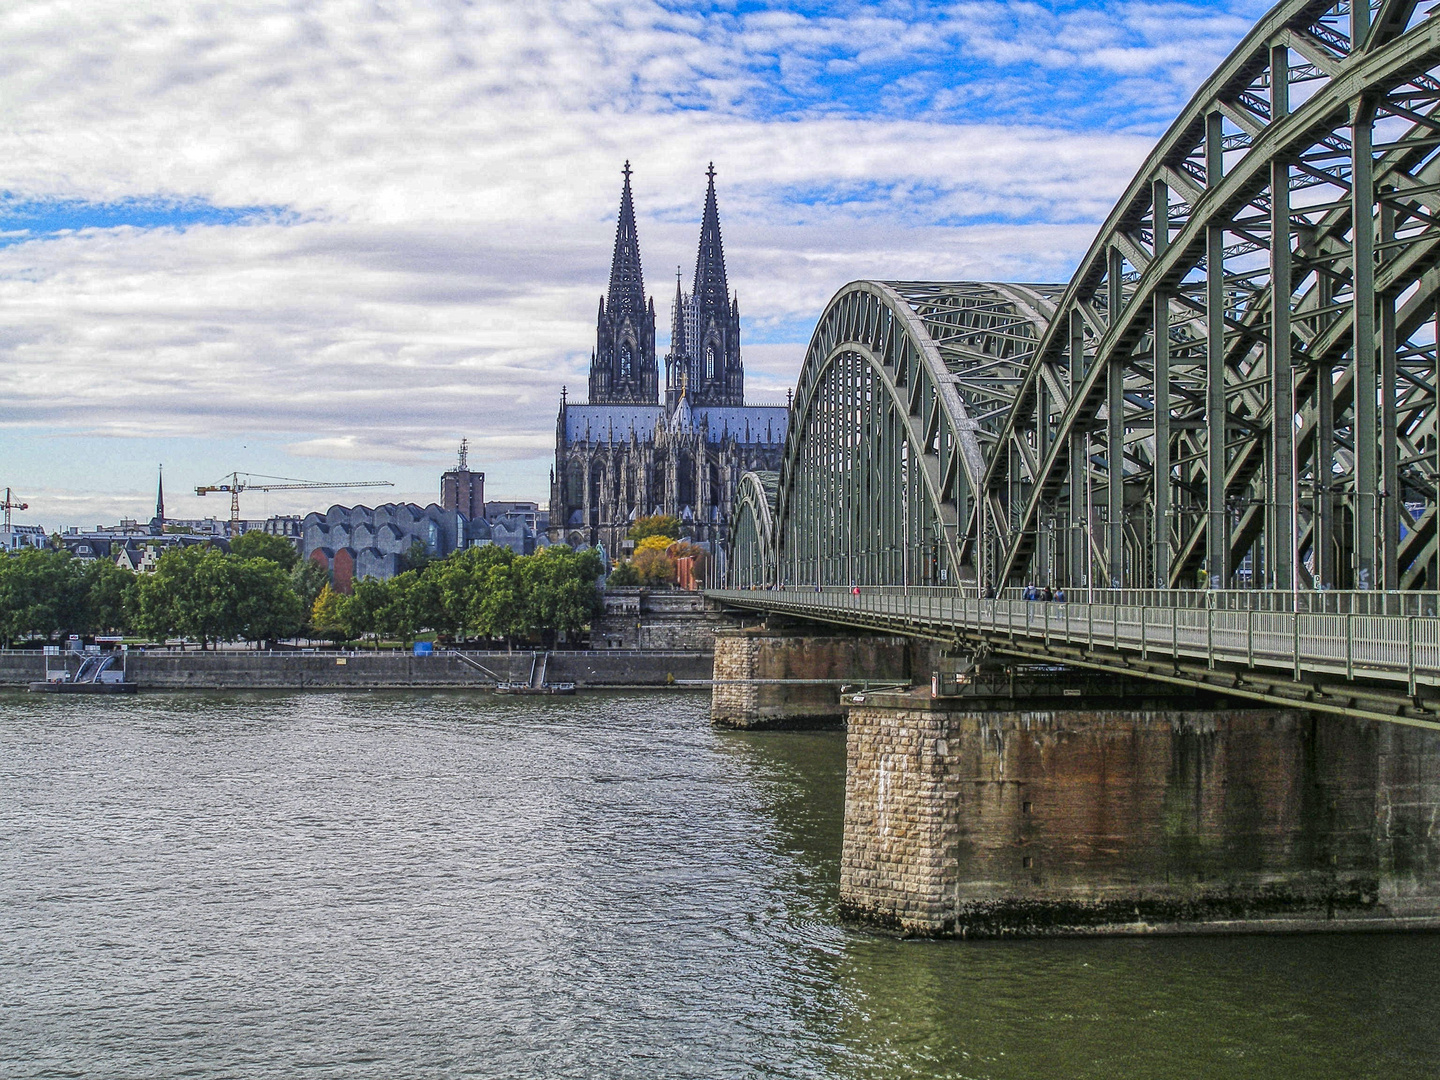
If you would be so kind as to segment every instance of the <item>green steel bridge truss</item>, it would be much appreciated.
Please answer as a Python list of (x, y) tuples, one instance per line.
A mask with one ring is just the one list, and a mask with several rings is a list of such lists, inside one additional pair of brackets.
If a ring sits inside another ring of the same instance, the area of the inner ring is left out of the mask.
[(821, 316), (803, 364), (781, 473), (746, 479), (733, 531), (728, 578), (733, 585), (974, 585), (985, 592), (1030, 582), (1071, 587), (1438, 588), (1436, 387), (1440, 384), (1440, 22), (1412, 1), (1354, 5), (1289, 0), (1272, 9), (1197, 93), (1124, 191), (1068, 285), (858, 281), (839, 291)]

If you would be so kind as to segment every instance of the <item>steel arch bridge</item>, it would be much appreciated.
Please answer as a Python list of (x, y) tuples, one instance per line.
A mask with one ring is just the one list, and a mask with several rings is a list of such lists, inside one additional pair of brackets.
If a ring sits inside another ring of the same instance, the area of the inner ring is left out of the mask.
[(1124, 191), (1068, 285), (856, 281), (839, 292), (823, 312), (803, 363), (782, 470), (739, 501), (729, 562), (732, 585), (973, 585), (980, 595), (1031, 582), (1069, 587), (1181, 588), (1199, 585), (1280, 589), (1415, 589), (1440, 587), (1436, 545), (1440, 451), (1435, 408), (1440, 375), (1440, 23), (1414, 2), (1334, 3), (1287, 0), (1270, 11), (1198, 91)]

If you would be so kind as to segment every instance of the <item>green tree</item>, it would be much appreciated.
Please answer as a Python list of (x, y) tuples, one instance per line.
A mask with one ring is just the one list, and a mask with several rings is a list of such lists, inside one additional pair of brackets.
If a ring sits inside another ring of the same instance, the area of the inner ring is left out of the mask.
[(274, 561), (259, 558), (237, 559), (233, 557), (226, 560), (227, 581), (224, 586), (227, 597), (237, 592), (234, 611), (235, 631), (231, 637), (258, 643), (272, 642), (298, 635), (303, 630), (305, 610), (301, 597), (291, 588), (289, 573)]
[(293, 636), (303, 627), (303, 609), (299, 595), (291, 588), (288, 575), (278, 564), (266, 559), (247, 559), (193, 546), (169, 552), (158, 560), (155, 572), (138, 579), (132, 602), (132, 624), (142, 633), (160, 638), (178, 636), (199, 641), (204, 649), (214, 642), (234, 640), (263, 641)]
[(303, 560), (295, 565), (290, 572), (290, 586), (298, 594), (305, 612), (312, 612), (316, 601), (324, 588), (330, 584), (330, 571), (314, 560)]
[(418, 631), (433, 624), (438, 605), (438, 587), (431, 576), (410, 569), (384, 583), (386, 590), (386, 600), (377, 613), (376, 625), (379, 633), (406, 642), (413, 641)]
[(673, 541), (680, 537), (681, 523), (677, 516), (665, 514), (658, 514), (639, 517), (628, 532), (628, 539), (637, 542), (653, 536), (663, 536)]
[[(384, 582), (367, 577), (355, 583), (351, 594), (341, 606), (341, 622), (349, 638), (360, 639), (368, 635), (377, 635), (381, 632), (383, 613), (390, 600), (390, 591)], [(379, 644), (377, 636), (376, 641), (377, 650)]]
[(230, 549), (232, 554), (244, 559), (261, 558), (272, 562), (287, 570), (292, 569), (300, 559), (295, 545), (291, 540), (285, 537), (262, 532), (246, 532), (230, 541)]
[(85, 628), (92, 633), (121, 632), (127, 625), (127, 606), (130, 595), (136, 586), (136, 574), (107, 560), (96, 560), (85, 567), (83, 573), (85, 592)]
[(485, 545), (456, 552), (443, 561), (432, 564), (426, 575), (436, 583), (438, 592), (439, 618), (434, 627), (458, 636), (473, 634), (500, 636), (488, 628), (486, 609), (486, 593), (493, 569), (511, 566), (515, 559), (514, 551), (502, 545)]
[(30, 549), (0, 557), (0, 637), (9, 643), (20, 637), (38, 635), (49, 638), (57, 634), (86, 630), (87, 583), (83, 564), (65, 550)]
[(437, 561), (423, 542), (415, 539), (401, 559), (402, 569), (422, 571)]
[(549, 644), (558, 635), (578, 632), (591, 622), (597, 611), (600, 598), (595, 583), (603, 569), (599, 555), (593, 548), (574, 551), (558, 545), (516, 560), (520, 580), (524, 623), (527, 631), (540, 633)]
[(526, 626), (523, 582), (519, 560), (513, 559), (493, 565), (487, 570), (473, 617), (473, 625), (482, 636), (505, 639), (507, 646), (511, 645), (513, 636), (525, 632)]
[(632, 562), (627, 561), (619, 564), (612, 570), (607, 580), (609, 586), (619, 587), (636, 586), (641, 584), (640, 576)]

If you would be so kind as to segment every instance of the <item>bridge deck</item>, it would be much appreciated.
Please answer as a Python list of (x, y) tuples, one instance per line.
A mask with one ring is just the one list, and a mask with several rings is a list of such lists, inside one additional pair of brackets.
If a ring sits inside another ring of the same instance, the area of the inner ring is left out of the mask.
[(1268, 610), (1224, 606), (1224, 600), (1197, 593), (1118, 594), (1113, 602), (1055, 602), (980, 598), (953, 588), (808, 588), (715, 591), (708, 595), (728, 605), (944, 640), (975, 636), (994, 644), (1025, 643), (1030, 654), (1052, 650), (1057, 663), (1102, 652), (1143, 661), (1170, 661), (1269, 672), (1280, 679), (1325, 683), (1363, 679), (1395, 684), (1413, 699), (1422, 687), (1440, 687), (1440, 619), (1432, 614), (1384, 614), (1386, 593), (1364, 598), (1368, 603), (1346, 603), (1344, 596), (1317, 594), (1333, 607), (1352, 607), (1346, 611)]

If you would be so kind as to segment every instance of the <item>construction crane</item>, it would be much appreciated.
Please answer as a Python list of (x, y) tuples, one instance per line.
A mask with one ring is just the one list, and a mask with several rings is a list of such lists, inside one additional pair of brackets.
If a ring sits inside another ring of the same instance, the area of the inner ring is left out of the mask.
[(11, 510), (19, 510), (23, 511), (29, 508), (27, 503), (15, 501), (11, 488), (6, 487), (4, 501), (0, 505), (4, 513), (4, 529), (8, 535), (11, 528)]
[[(229, 535), (233, 537), (240, 533), (240, 514), (239, 495), (243, 490), (262, 491), (343, 489), (393, 487), (393, 483), (388, 481), (338, 482), (334, 483), (310, 481), (248, 473), (232, 472), (231, 476), (217, 484), (195, 487), (196, 496), (204, 496), (210, 493), (231, 493), (231, 511)], [(262, 481), (281, 481), (275, 484)]]

